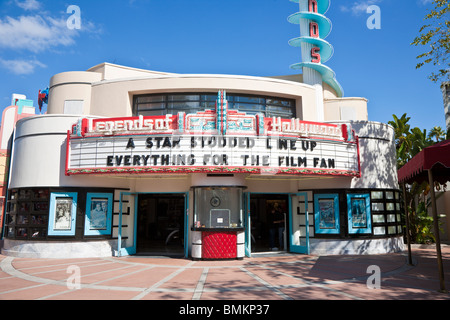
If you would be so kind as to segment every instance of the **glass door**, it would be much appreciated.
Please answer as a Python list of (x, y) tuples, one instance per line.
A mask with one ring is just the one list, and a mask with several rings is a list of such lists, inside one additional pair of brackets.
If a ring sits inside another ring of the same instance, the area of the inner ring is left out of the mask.
[(188, 246), (189, 238), (189, 192), (185, 192), (185, 198), (184, 217), (184, 239), (183, 243), (184, 247), (184, 257), (188, 259), (189, 251), (189, 244)]
[[(119, 211), (118, 237), (118, 246), (115, 255), (120, 257), (123, 256), (133, 255), (136, 254), (136, 232), (133, 238), (128, 241), (127, 236), (123, 234), (128, 231), (126, 226), (128, 221), (125, 221), (131, 216), (126, 213), (134, 206), (134, 213), (133, 217), (134, 221), (134, 224), (136, 224), (137, 205), (137, 194), (128, 192), (120, 192)], [(128, 243), (131, 241), (133, 243)]]
[(307, 193), (294, 193), (289, 195), (289, 210), (290, 230), (290, 251), (295, 253), (308, 254), (310, 253), (309, 238), (309, 225), (308, 202), (308, 198)]
[(189, 222), (189, 193), (137, 193), (121, 192), (119, 206), (119, 222), (117, 227), (118, 231), (118, 244), (115, 256), (125, 256), (137, 254), (152, 254), (188, 256)]
[(244, 217), (245, 237), (245, 254), (247, 257), (251, 257), (251, 228), (250, 207), (250, 193), (245, 191), (244, 196), (244, 200), (245, 212)]

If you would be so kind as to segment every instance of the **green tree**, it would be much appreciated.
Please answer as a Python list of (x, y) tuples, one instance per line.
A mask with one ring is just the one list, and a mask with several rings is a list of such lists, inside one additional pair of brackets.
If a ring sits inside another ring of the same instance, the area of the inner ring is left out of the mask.
[(443, 129), (439, 126), (435, 126), (435, 127), (431, 129), (430, 133), (428, 134), (428, 138), (431, 139), (436, 139), (436, 142), (440, 142), (446, 139), (446, 134)]
[(419, 153), (424, 149), (427, 147), (431, 146), (434, 142), (429, 138), (428, 138), (426, 129), (422, 130), (420, 128), (416, 127), (412, 129), (411, 130), (411, 134), (410, 136), (411, 142), (410, 142), (412, 146), (409, 153), (408, 158), (410, 159), (412, 158)]
[[(405, 113), (400, 118), (393, 114), (393, 120), (388, 122), (394, 129), (396, 149), (397, 149), (397, 167), (400, 168), (424, 149), (443, 139), (445, 135), (443, 131), (440, 127), (434, 127), (427, 136), (427, 130), (423, 130), (417, 127), (411, 128), (409, 122), (411, 118)], [(433, 221), (432, 217), (429, 217), (427, 209), (430, 205), (430, 201), (426, 199), (431, 187), (427, 182), (420, 183), (414, 182), (406, 188), (406, 197), (405, 201), (408, 209), (410, 220), (410, 233), (412, 242), (417, 243), (428, 243), (434, 241), (434, 237), (432, 233), (431, 228)], [(433, 138), (437, 139), (434, 142)]]
[(412, 146), (412, 142), (410, 138), (411, 133), (410, 132), (410, 126), (408, 123), (411, 117), (407, 117), (407, 115), (405, 112), (400, 119), (395, 115), (393, 115), (394, 120), (388, 122), (394, 129), (395, 140), (397, 155), (397, 163), (399, 168), (405, 164), (409, 159), (409, 152)]
[(432, 64), (438, 68), (437, 72), (432, 72), (429, 77), (433, 82), (437, 82), (440, 80), (450, 79), (450, 63), (449, 59), (450, 47), (450, 0), (432, 0), (434, 7), (425, 17), (426, 24), (419, 31), (420, 35), (415, 38), (411, 45), (418, 46), (424, 46), (427, 51), (419, 55), (417, 58), (421, 60), (416, 66), (417, 70), (427, 64)]

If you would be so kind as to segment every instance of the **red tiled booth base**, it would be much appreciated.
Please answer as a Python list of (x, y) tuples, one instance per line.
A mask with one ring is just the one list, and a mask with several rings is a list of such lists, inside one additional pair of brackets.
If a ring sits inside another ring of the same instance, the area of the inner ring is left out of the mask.
[(202, 259), (233, 259), (237, 258), (237, 232), (202, 232)]

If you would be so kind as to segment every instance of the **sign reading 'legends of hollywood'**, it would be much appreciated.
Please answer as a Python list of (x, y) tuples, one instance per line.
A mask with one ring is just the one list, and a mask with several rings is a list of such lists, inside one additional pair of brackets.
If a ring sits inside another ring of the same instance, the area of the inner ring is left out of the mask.
[(301, 121), (297, 119), (265, 118), (262, 114), (250, 115), (227, 109), (225, 93), (220, 91), (215, 111), (208, 110), (195, 114), (186, 114), (181, 112), (176, 115), (104, 119), (81, 119), (68, 134), (68, 149), (66, 163), (66, 175), (80, 174), (191, 173), (203, 172), (212, 173), (294, 174), (317, 174), (355, 176), (360, 176), (358, 139), (347, 126)]

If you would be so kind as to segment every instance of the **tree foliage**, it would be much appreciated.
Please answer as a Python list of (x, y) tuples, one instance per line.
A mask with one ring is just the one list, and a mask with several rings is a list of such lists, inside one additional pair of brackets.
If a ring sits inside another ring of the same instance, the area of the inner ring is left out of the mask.
[[(400, 118), (393, 114), (393, 120), (388, 122), (394, 129), (396, 149), (397, 151), (397, 167), (400, 168), (425, 148), (449, 138), (444, 132), (441, 127), (435, 126), (427, 135), (427, 130), (423, 130), (417, 127), (412, 128), (408, 123), (410, 119), (405, 112)], [(425, 182), (419, 184), (415, 182), (412, 185), (408, 186), (405, 200), (410, 216), (410, 233), (412, 241), (418, 243), (426, 243), (433, 242), (435, 238), (432, 232), (433, 219), (428, 214), (427, 208), (431, 205), (427, 197), (430, 191), (429, 183)], [(443, 188), (442, 186), (437, 185), (434, 187)]]
[(424, 46), (426, 51), (417, 57), (421, 61), (416, 65), (417, 70), (427, 64), (432, 64), (438, 68), (437, 72), (432, 72), (429, 78), (434, 82), (438, 82), (440, 79), (444, 81), (450, 80), (450, 11), (450, 0), (432, 0), (434, 7), (425, 17), (426, 24), (419, 31), (420, 35), (416, 37), (412, 43), (415, 46)]

